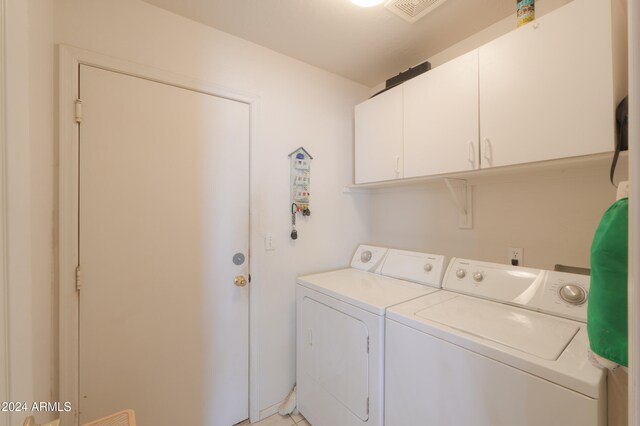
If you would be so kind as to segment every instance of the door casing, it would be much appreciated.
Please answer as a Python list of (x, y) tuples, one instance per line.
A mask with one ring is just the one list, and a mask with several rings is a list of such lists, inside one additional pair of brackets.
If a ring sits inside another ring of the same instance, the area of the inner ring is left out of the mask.
[[(256, 139), (256, 118), (258, 107), (257, 97), (250, 94), (231, 92), (218, 86), (168, 72), (66, 45), (59, 45), (58, 49), (59, 63), (59, 168), (58, 273), (59, 311), (59, 401), (71, 402), (72, 412), (60, 412), (62, 426), (77, 425), (79, 418), (76, 411), (79, 404), (79, 300), (76, 288), (76, 269), (79, 257), (78, 236), (78, 202), (80, 126), (76, 119), (76, 103), (79, 87), (79, 66), (83, 64), (186, 89), (245, 103), (250, 106), (249, 177), (249, 201), (250, 211), (249, 236), (251, 241), (252, 222), (251, 207), (255, 198), (251, 156)], [(259, 420), (258, 367), (259, 340), (257, 333), (257, 275), (250, 264), (249, 272), (252, 277), (249, 292), (249, 415), (252, 422)]]

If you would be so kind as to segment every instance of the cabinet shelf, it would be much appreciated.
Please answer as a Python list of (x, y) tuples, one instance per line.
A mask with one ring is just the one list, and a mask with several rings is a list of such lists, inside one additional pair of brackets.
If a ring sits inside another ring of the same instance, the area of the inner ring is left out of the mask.
[[(472, 171), (412, 178), (408, 178), (362, 184), (354, 184), (344, 187), (343, 193), (363, 193), (380, 192), (386, 189), (395, 191), (399, 188), (417, 188), (429, 186), (444, 186), (444, 179), (453, 179), (466, 180), (469, 184), (488, 183), (497, 183), (511, 181), (519, 177), (535, 175), (543, 175), (547, 176), (552, 173), (562, 173), (568, 170), (588, 169), (608, 167), (612, 161), (613, 152), (590, 155), (509, 166), (497, 167)], [(618, 169), (625, 170), (628, 159), (628, 153), (625, 151), (620, 154)]]

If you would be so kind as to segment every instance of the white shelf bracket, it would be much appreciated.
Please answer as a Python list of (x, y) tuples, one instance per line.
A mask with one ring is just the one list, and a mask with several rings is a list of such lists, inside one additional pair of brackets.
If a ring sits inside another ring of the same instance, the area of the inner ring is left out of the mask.
[(461, 229), (471, 229), (473, 226), (473, 214), (472, 189), (471, 185), (468, 185), (466, 180), (445, 178), (444, 181), (450, 193), (452, 200), (456, 207), (459, 213), (458, 226)]

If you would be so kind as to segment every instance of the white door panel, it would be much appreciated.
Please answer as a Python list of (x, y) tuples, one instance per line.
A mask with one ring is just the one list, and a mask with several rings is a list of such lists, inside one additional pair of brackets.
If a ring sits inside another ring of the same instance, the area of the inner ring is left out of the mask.
[(599, 0), (585, 0), (568, 4), (538, 19), (479, 48), (480, 123), (482, 158), (482, 168), (519, 164), (606, 152), (614, 149), (615, 100), (613, 93), (611, 3)]
[(309, 387), (317, 386), (325, 390), (361, 420), (366, 421), (369, 417), (368, 405), (369, 393), (369, 356), (367, 351), (369, 334), (367, 327), (362, 321), (309, 298), (304, 298), (301, 305), (301, 325), (304, 338), (301, 348), (300, 370), (315, 383)]
[[(80, 66), (80, 90), (85, 116), (80, 129), (80, 207), (79, 244), (83, 286), (80, 296), (80, 424), (125, 407), (135, 409), (139, 424), (156, 425), (196, 424), (228, 426), (248, 417), (248, 289), (233, 286), (234, 276), (248, 273), (249, 155), (249, 105), (97, 68)], [(232, 258), (238, 251), (248, 258), (242, 265), (234, 265)]]
[(404, 83), (404, 177), (409, 178), (478, 169), (478, 50), (472, 51)]
[(402, 178), (403, 144), (403, 86), (398, 86), (360, 104), (355, 107), (355, 184), (390, 180)]

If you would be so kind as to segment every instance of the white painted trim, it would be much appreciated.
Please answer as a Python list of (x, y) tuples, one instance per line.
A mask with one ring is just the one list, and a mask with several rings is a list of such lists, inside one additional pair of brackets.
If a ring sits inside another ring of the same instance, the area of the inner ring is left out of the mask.
[(629, 242), (629, 296), (628, 300), (629, 314), (629, 362), (630, 369), (628, 406), (629, 410), (629, 426), (640, 426), (640, 339), (639, 335), (640, 331), (640, 169), (640, 116), (640, 0), (629, 0), (628, 13), (629, 84), (629, 167), (630, 181)]
[(279, 407), (282, 403), (283, 402), (278, 403), (264, 409), (259, 412), (259, 420), (262, 420), (267, 418), (277, 413), (278, 413)]
[[(7, 181), (6, 168), (6, 145), (7, 141), (6, 124), (6, 87), (5, 82), (6, 70), (5, 66), (6, 60), (5, 50), (6, 46), (6, 36), (5, 32), (6, 24), (6, 0), (0, 0), (0, 401), (10, 401), (10, 378), (9, 340), (8, 287), (7, 237), (6, 228), (7, 210), (6, 185)], [(0, 420), (3, 426), (9, 426), (11, 421), (11, 413), (5, 413)]]
[[(59, 253), (60, 343), (60, 401), (70, 401), (75, 410), (78, 405), (79, 392), (78, 359), (78, 296), (75, 290), (75, 269), (78, 263), (78, 156), (79, 138), (78, 127), (74, 119), (74, 102), (78, 98), (79, 82), (78, 71), (81, 64), (121, 73), (182, 88), (246, 103), (250, 106), (250, 207), (255, 198), (251, 156), (257, 143), (256, 126), (259, 100), (256, 96), (180, 75), (70, 46), (60, 45), (59, 50), (59, 228)], [(253, 279), (250, 286), (249, 309), (249, 414), (251, 421), (257, 421), (260, 415), (258, 361), (259, 357), (258, 288), (255, 271), (250, 263), (250, 273)], [(73, 413), (61, 413), (62, 426), (78, 425), (78, 417)], [(250, 215), (250, 230), (256, 228), (255, 217)], [(250, 231), (250, 248), (251, 254), (251, 235)]]
[(260, 279), (255, 280), (259, 275), (253, 265), (256, 263), (251, 262), (253, 255), (253, 249), (260, 246), (257, 244), (251, 244), (253, 237), (253, 230), (258, 229), (257, 216), (253, 214), (253, 205), (258, 195), (255, 191), (258, 186), (256, 181), (257, 177), (253, 172), (254, 160), (253, 154), (257, 145), (258, 135), (257, 127), (258, 117), (258, 103), (257, 98), (253, 98), (254, 100), (250, 102), (250, 163), (249, 167), (250, 179), (249, 183), (250, 187), (249, 214), (249, 273), (252, 278), (250, 285), (249, 310), (249, 418), (251, 422), (255, 422), (259, 421), (260, 412), (259, 371), (260, 335), (258, 315), (260, 295), (259, 290)]

